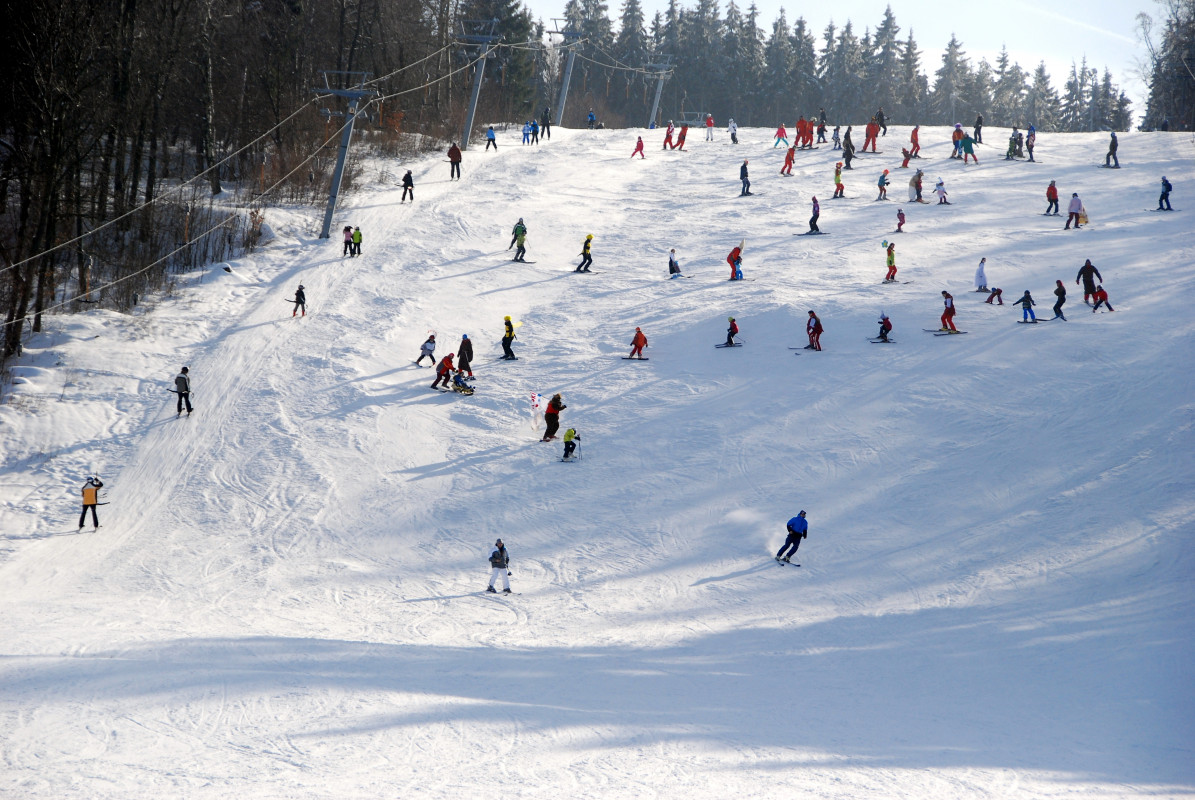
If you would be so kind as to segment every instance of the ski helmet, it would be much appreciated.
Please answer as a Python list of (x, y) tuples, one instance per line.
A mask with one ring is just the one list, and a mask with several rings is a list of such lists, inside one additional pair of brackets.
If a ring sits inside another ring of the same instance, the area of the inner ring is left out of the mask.
[(463, 340), (467, 340), (469, 338), (467, 334), (463, 334), (462, 337)]
[(586, 239), (589, 240), (593, 238), (594, 238), (592, 234), (588, 234), (590, 235), (587, 235)]

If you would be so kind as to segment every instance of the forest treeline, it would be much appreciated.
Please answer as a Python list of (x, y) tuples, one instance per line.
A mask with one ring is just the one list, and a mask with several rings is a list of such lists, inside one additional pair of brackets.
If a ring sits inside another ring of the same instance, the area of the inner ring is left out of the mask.
[[(144, 292), (170, 288), (173, 274), (252, 249), (266, 207), (273, 203), (320, 203), (325, 200), (346, 102), (319, 91), (362, 85), (374, 94), (364, 102), (354, 153), (436, 147), (459, 137), (481, 43), (491, 42), (477, 122), (522, 122), (557, 104), (567, 45), (577, 53), (563, 124), (578, 127), (591, 107), (606, 126), (646, 125), (660, 71), (668, 72), (659, 118), (711, 112), (719, 122), (769, 126), (825, 108), (833, 122), (861, 124), (882, 105), (892, 123), (949, 124), (983, 113), (989, 125), (1035, 124), (1040, 132), (1129, 128), (1131, 105), (1106, 68), (1101, 73), (1080, 60), (1057, 88), (1042, 63), (1025, 70), (1003, 52), (994, 64), (970, 59), (956, 37), (935, 57), (928, 56), (888, 9), (873, 28), (846, 23), (814, 32), (802, 18), (760, 21), (756, 7), (702, 0), (689, 7), (675, 2), (646, 22), (639, 0), (623, 0), (616, 26), (603, 0), (568, 0), (561, 21), (538, 21), (519, 0), (32, 0), (12, 5), (0, 41), (13, 69), (0, 106), (0, 300), (4, 329), (0, 359), (14, 354), (24, 334), (41, 329), (43, 313), (100, 306), (125, 310)], [(1195, 64), (1195, 0), (1164, 0), (1162, 21), (1140, 20), (1154, 75), (1144, 125), (1190, 129), (1193, 82), (1183, 63)]]

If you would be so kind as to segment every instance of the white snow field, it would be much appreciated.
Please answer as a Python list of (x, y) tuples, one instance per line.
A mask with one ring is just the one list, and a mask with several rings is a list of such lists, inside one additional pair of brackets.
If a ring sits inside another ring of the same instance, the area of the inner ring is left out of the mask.
[[(1195, 435), (1194, 147), (1184, 134), (1128, 133), (1121, 137), (1121, 170), (1101, 170), (1107, 134), (1040, 136), (1036, 164), (1007, 162), (995, 128), (977, 166), (948, 160), (947, 129), (923, 129), (927, 192), (943, 176), (953, 206), (910, 204), (898, 153), (909, 128), (895, 126), (846, 176), (846, 200), (830, 201), (835, 151), (798, 152), (793, 178), (781, 178), (770, 130), (743, 130), (739, 147), (694, 132), (686, 152), (660, 152), (661, 131), (557, 131), (537, 148), (504, 133), (498, 152), (467, 151), (459, 184), (435, 153), (414, 164), (370, 163), (366, 178), (415, 170), (417, 202), (402, 205), (394, 182), (376, 180), (339, 210), (334, 228), (361, 226), (363, 257), (342, 259), (340, 239), (316, 239), (322, 209), (267, 211), (276, 239), (253, 256), (185, 278), (129, 315), (100, 310), (50, 318), (17, 365), (0, 421), (0, 797), (9, 798), (1171, 798), (1195, 796)], [(412, 365), (430, 328), (443, 356), (467, 333), (477, 347), (475, 396), (432, 392), (433, 370)], [(531, 425), (529, 395), (562, 392), (584, 459), (568, 465)], [(1068, 287), (1067, 320), (1023, 326), (1013, 301), (1029, 288), (1048, 319), (1056, 278)], [(511, 549), (514, 597), (486, 595), (489, 547), (500, 535)], [(91, 470), (106, 482), (100, 529), (76, 531), (80, 487)], [(1086, 257), (1099, 268), (1116, 312), (1092, 314), (1074, 280)], [(805, 508), (811, 528), (794, 568), (774, 562), (786, 520)], [(197, 413), (176, 419), (172, 378), (189, 364)], [(900, 284), (880, 285), (898, 206), (909, 216), (896, 248)], [(945, 288), (954, 293), (962, 335), (935, 337)], [(1007, 305), (986, 305), (971, 283), (980, 256)], [(1078, 191), (1092, 219), (1081, 231), (1062, 231), (1069, 195)], [(505, 314), (519, 321), (516, 362), (497, 361)], [(526, 219), (530, 265), (510, 263), (510, 228)], [(801, 351), (808, 309), (824, 322), (823, 352)], [(729, 283), (725, 255), (743, 238), (745, 283)], [(585, 234), (592, 233), (596, 275), (572, 274)], [(636, 325), (649, 337), (648, 362), (623, 361)], [(870, 345), (882, 309), (893, 318), (895, 345)], [(1048, 180), (1058, 181), (1064, 217), (1042, 217)], [(812, 192), (822, 200), (821, 237), (804, 237)], [(1162, 174), (1174, 183), (1174, 213), (1154, 213)], [(715, 350), (733, 314), (746, 345)], [(739, 198), (738, 167), (749, 157), (755, 197)], [(295, 320), (287, 300), (304, 283), (310, 314)], [(881, 169), (892, 169), (891, 202), (873, 202)], [(688, 279), (667, 280), (668, 248), (675, 246)], [(646, 136), (647, 160), (628, 158), (638, 132)]]

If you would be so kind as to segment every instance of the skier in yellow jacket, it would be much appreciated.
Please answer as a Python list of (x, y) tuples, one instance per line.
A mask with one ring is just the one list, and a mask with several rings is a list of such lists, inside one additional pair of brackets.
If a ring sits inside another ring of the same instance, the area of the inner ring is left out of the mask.
[(103, 484), (96, 476), (90, 476), (82, 489), (82, 510), (78, 527), (80, 531), (83, 528), (87, 512), (90, 509), (92, 517), (94, 528), (98, 530), (99, 524), (96, 508), (99, 503), (98, 498), (98, 493)]

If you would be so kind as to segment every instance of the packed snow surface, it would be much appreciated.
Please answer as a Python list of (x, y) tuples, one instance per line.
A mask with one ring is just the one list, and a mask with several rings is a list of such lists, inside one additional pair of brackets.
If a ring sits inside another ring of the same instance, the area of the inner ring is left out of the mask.
[[(835, 151), (798, 152), (792, 178), (778, 175), (784, 151), (763, 128), (661, 152), (662, 131), (555, 131), (537, 148), (503, 133), (498, 153), (469, 149), (457, 183), (439, 154), (408, 164), (374, 162), (332, 227), (361, 226), (363, 256), (342, 258), (340, 238), (316, 239), (321, 209), (268, 210), (274, 240), (248, 257), (186, 276), (127, 315), (104, 310), (50, 318), (15, 366), (0, 417), (0, 796), (7, 798), (1151, 798), (1195, 796), (1195, 659), (1192, 580), (1195, 525), (1193, 143), (1183, 134), (1125, 133), (1119, 170), (1102, 169), (1107, 134), (1039, 136), (1035, 164), (1003, 160), (1004, 145), (979, 147), (980, 165), (948, 160), (948, 129), (922, 129), (926, 198), (942, 176), (952, 206), (910, 204), (898, 153), (909, 129), (895, 126), (845, 174), (847, 200), (832, 200)], [(431, 391), (432, 370), (412, 364), (431, 329), (441, 358), (467, 334), (476, 346), (474, 397)], [(560, 464), (561, 443), (540, 443), (530, 395), (563, 392), (562, 428), (581, 433), (583, 460)], [(499, 535), (510, 548), (515, 597), (487, 595), (487, 554)], [(1057, 278), (1067, 287), (1066, 320), (1024, 325), (1014, 301), (1028, 288), (1048, 319)], [(1086, 258), (1099, 268), (1115, 312), (1093, 314), (1074, 278)], [(99, 529), (76, 529), (80, 487), (93, 471), (105, 482)], [(806, 509), (811, 529), (791, 567), (774, 562), (787, 519)], [(189, 364), (196, 414), (176, 419), (172, 377)], [(962, 336), (936, 336), (944, 288), (954, 294)], [(528, 224), (528, 264), (511, 263), (507, 243), (519, 216)], [(504, 314), (519, 323), (515, 362), (498, 361)], [(823, 320), (822, 352), (801, 349), (809, 309)], [(1091, 224), (1063, 231), (1070, 194), (1080, 194)], [(980, 256), (1004, 307), (971, 290)], [(648, 362), (623, 361), (636, 325), (649, 337)], [(745, 283), (730, 283), (726, 254), (743, 239)], [(574, 275), (582, 240), (592, 232), (595, 275)], [(401, 205), (394, 174), (414, 170), (417, 200)], [(882, 310), (893, 319), (895, 345), (870, 344)], [(1154, 212), (1162, 174), (1175, 185), (1173, 213)], [(895, 240), (899, 284), (883, 285), (886, 240)], [(1063, 217), (1041, 216), (1050, 179), (1060, 188)], [(802, 237), (815, 193), (825, 236)], [(716, 350), (733, 315), (745, 346)], [(296, 319), (288, 300), (301, 281), (311, 305)], [(755, 196), (739, 198), (741, 160), (748, 159)], [(891, 169), (890, 202), (874, 201), (882, 169)], [(670, 247), (690, 278), (667, 280)], [(640, 132), (648, 158), (627, 158)]]

